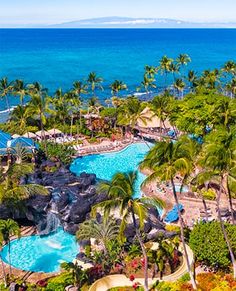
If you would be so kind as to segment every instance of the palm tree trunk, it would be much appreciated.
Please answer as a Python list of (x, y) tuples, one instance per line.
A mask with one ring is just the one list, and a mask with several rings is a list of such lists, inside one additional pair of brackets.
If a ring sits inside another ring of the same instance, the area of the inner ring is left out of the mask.
[(70, 135), (72, 138), (72, 133), (73, 121), (74, 117), (72, 113), (71, 120), (71, 122)]
[(142, 250), (144, 261), (144, 278), (145, 276), (144, 283), (144, 290), (147, 291), (148, 291), (148, 259), (145, 247), (143, 243), (139, 229), (137, 225), (134, 212), (132, 207), (131, 211), (132, 215), (132, 218), (134, 226), (136, 233), (137, 238), (139, 242), (140, 246)]
[(232, 223), (233, 225), (235, 224), (234, 213), (233, 205), (232, 200), (231, 191), (229, 187), (228, 178), (229, 177), (226, 177), (227, 181), (226, 181), (228, 196), (229, 201), (229, 205), (231, 216)]
[(9, 239), (8, 245), (8, 249), (9, 263), (9, 276), (11, 277), (12, 272), (11, 263), (11, 250), (10, 245), (10, 241)]
[(206, 202), (202, 194), (202, 201), (205, 213), (206, 222), (210, 221), (209, 220), (208, 215)]
[[(147, 143), (142, 134), (139, 126), (138, 127), (138, 128), (142, 141), (147, 145), (149, 149), (151, 148), (149, 144)], [(134, 130), (134, 129), (133, 128), (133, 130)]]
[(10, 109), (9, 100), (7, 95), (5, 95), (5, 99), (8, 112), (10, 115)]
[(178, 212), (179, 220), (180, 224), (181, 236), (181, 240), (183, 245), (184, 255), (186, 260), (187, 268), (187, 269), (189, 273), (192, 285), (194, 290), (197, 290), (197, 286), (194, 277), (193, 272), (192, 272), (190, 264), (189, 259), (185, 242), (184, 233), (184, 225), (181, 212), (180, 211), (179, 207), (179, 203), (177, 195), (175, 188), (175, 186), (173, 178), (172, 177), (171, 182), (172, 188), (175, 201)]
[(217, 200), (217, 207), (218, 217), (222, 231), (223, 235), (225, 240), (230, 254), (231, 262), (233, 266), (233, 276), (235, 280), (236, 278), (236, 262), (235, 258), (234, 253), (231, 246), (228, 235), (226, 231), (224, 223), (221, 216), (220, 203), (221, 195), (223, 187), (223, 179), (221, 176), (221, 181), (220, 190), (218, 191)]

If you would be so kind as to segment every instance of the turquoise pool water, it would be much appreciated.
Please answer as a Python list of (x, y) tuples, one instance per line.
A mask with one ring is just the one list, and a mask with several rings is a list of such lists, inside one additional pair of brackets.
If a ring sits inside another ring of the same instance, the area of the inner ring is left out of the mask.
[[(78, 175), (82, 172), (92, 173), (96, 174), (98, 179), (107, 180), (111, 180), (114, 174), (118, 172), (127, 172), (131, 171), (138, 170), (138, 166), (145, 156), (149, 149), (148, 145), (144, 143), (136, 143), (131, 145), (130, 145), (123, 150), (117, 152), (101, 154), (95, 154), (82, 157), (82, 158), (75, 159), (71, 165), (70, 170), (74, 173)], [(135, 197), (140, 197), (141, 195), (140, 187), (145, 178), (145, 175), (138, 171), (138, 175), (137, 182), (135, 186)]]
[[(27, 271), (42, 272), (48, 273), (51, 272), (56, 272), (60, 270), (60, 264), (63, 262), (71, 262), (75, 258), (79, 251), (79, 247), (75, 240), (75, 236), (69, 234), (65, 232), (60, 228), (56, 233), (46, 236), (41, 237), (37, 235), (33, 236), (24, 237), (15, 240), (11, 242), (11, 261), (13, 267)], [(9, 262), (8, 251), (8, 246), (5, 246), (1, 253), (3, 260), (8, 263)]]

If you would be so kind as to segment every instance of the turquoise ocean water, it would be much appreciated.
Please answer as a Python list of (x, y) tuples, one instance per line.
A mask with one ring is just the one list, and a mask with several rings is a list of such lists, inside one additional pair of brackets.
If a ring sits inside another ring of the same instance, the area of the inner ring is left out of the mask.
[[(110, 94), (109, 84), (116, 79), (120, 79), (127, 83), (131, 92), (139, 85), (143, 75), (143, 69), (146, 64), (153, 65), (158, 65), (158, 60), (165, 54), (173, 58), (182, 52), (191, 55), (192, 61), (189, 67), (199, 72), (204, 69), (219, 67), (226, 61), (230, 59), (236, 60), (236, 30), (232, 29), (119, 29), (0, 29), (0, 77), (7, 76), (10, 80), (22, 78), (27, 82), (39, 81), (53, 92), (56, 88), (61, 87), (66, 90), (70, 88), (73, 81), (85, 78), (89, 72), (94, 71), (104, 78), (105, 91), (99, 94), (101, 98), (107, 98)], [(18, 102), (17, 98), (10, 98), (11, 105), (16, 105)], [(0, 111), (6, 109), (5, 102), (0, 101)], [(162, 85), (163, 79), (157, 79), (158, 85)]]

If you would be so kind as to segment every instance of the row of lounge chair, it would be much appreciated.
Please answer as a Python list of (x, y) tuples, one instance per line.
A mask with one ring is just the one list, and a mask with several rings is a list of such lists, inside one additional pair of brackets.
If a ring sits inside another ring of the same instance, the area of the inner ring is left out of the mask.
[(100, 145), (87, 147), (85, 148), (81, 146), (83, 145), (74, 145), (73, 148), (80, 154), (84, 154), (97, 153), (109, 151), (113, 150), (117, 148), (122, 147), (130, 142), (129, 140), (124, 140), (122, 141), (116, 141), (107, 145)]
[(79, 146), (73, 146), (73, 148), (79, 152), (81, 154), (98, 153), (106, 151), (109, 151), (115, 149), (114, 145), (113, 144), (109, 144), (109, 145), (91, 146), (92, 147), (82, 148)]

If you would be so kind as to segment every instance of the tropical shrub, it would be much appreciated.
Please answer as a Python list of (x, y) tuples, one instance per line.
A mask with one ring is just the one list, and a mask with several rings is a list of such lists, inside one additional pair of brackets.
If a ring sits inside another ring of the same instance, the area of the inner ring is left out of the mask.
[[(230, 261), (229, 252), (225, 241), (222, 232), (219, 222), (215, 221), (207, 223), (202, 222), (194, 226), (194, 227), (190, 235), (190, 239), (189, 244), (195, 255), (197, 260), (201, 262), (209, 267), (216, 269), (226, 269), (230, 266)], [(228, 233), (231, 244), (234, 252), (236, 251), (236, 226), (234, 225), (225, 224), (226, 229)]]
[[(50, 159), (55, 159), (60, 161), (65, 165), (67, 165), (71, 163), (72, 161), (72, 156), (75, 155), (75, 151), (73, 148), (73, 147), (61, 144), (53, 143), (49, 143), (49, 141), (46, 145), (47, 149), (47, 157)], [(44, 147), (45, 146), (41, 145), (42, 149), (44, 149)]]
[(203, 191), (202, 193), (203, 197), (207, 200), (215, 200), (216, 196), (215, 192), (213, 191), (215, 190), (209, 189), (207, 191)]
[(53, 278), (48, 280), (48, 284), (45, 290), (48, 291), (56, 291), (54, 290), (60, 291), (64, 291), (66, 286), (74, 284), (73, 283), (73, 277), (71, 273), (65, 272)]

